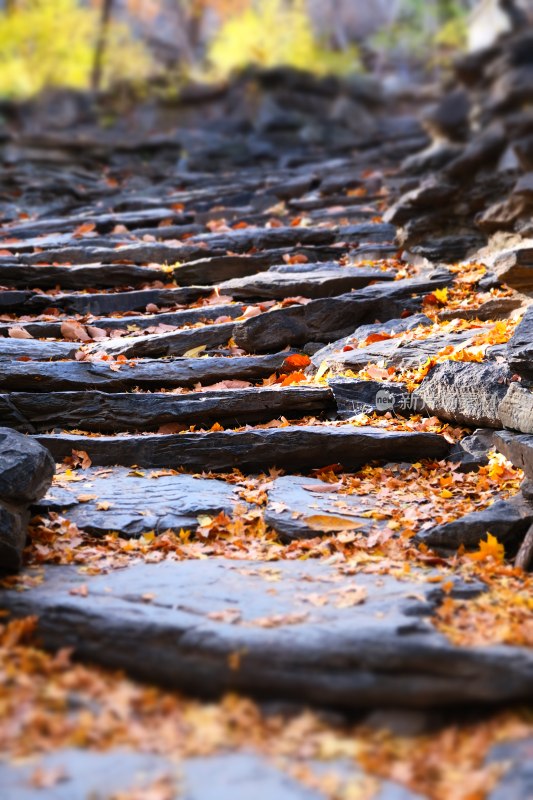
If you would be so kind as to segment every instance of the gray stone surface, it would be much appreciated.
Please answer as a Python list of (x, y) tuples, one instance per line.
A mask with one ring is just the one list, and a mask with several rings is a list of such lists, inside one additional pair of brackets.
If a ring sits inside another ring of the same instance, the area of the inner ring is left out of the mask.
[(333, 393), (340, 418), (347, 419), (360, 413), (379, 414), (393, 413), (402, 416), (411, 416), (412, 414), (423, 413), (425, 409), (425, 403), (413, 393), (409, 393), (405, 384), (390, 382), (369, 381), (346, 378), (333, 378), (328, 381), (329, 386)]
[[(339, 531), (350, 529), (349, 525), (353, 523), (353, 529), (359, 533), (366, 533), (385, 526), (387, 521), (378, 521), (361, 515), (376, 508), (375, 498), (356, 495), (342, 495), (337, 492), (322, 492), (328, 486), (318, 479), (284, 476), (276, 479), (268, 492), (268, 502), (265, 512), (265, 521), (277, 531), (282, 540), (313, 538), (321, 535), (326, 532), (333, 533), (336, 525)], [(321, 522), (315, 517), (327, 516), (331, 527), (329, 531), (321, 530)]]
[[(429, 357), (436, 355), (448, 346), (457, 347), (466, 347), (479, 332), (466, 331), (445, 335), (435, 335), (423, 340), (403, 341), (396, 338), (370, 344), (364, 347), (346, 351), (342, 349), (326, 357), (326, 362), (333, 366), (356, 371), (363, 368), (370, 363), (383, 362), (384, 367), (394, 367), (402, 369), (415, 368), (426, 362)], [(314, 357), (316, 362), (321, 355), (320, 351)]]
[(482, 466), (486, 466), (489, 462), (488, 453), (495, 448), (494, 441), (494, 430), (481, 428), (474, 431), (472, 435), (464, 438), (458, 443), (452, 447), (448, 461), (459, 465), (459, 471), (463, 472), (467, 472), (475, 470)]
[(533, 249), (527, 247), (507, 252), (497, 257), (493, 265), (493, 268), (501, 282), (519, 291), (528, 293), (533, 291)]
[(504, 426), (525, 434), (533, 434), (533, 391), (527, 388), (522, 387), (519, 382), (512, 382), (498, 409), (498, 414)]
[(352, 334), (357, 326), (379, 319), (383, 321), (400, 318), (404, 313), (409, 314), (420, 310), (424, 296), (435, 289), (444, 287), (451, 282), (451, 275), (446, 272), (439, 272), (417, 279), (409, 279), (369, 286), (352, 293), (332, 298), (317, 299), (303, 306), (295, 306), (272, 311), (248, 320), (235, 328), (234, 338), (238, 345), (249, 352), (263, 352), (288, 346), (299, 346), (311, 341), (328, 343)]
[(154, 359), (141, 360), (122, 365), (105, 362), (44, 362), (28, 363), (15, 361), (8, 364), (0, 364), (0, 389), (4, 391), (68, 391), (84, 389), (100, 389), (110, 392), (126, 391), (137, 386), (147, 389), (155, 389), (179, 387), (192, 387), (198, 382), (205, 386), (226, 380), (240, 380), (253, 381), (268, 377), (276, 371), (282, 371), (284, 360), (296, 351), (287, 351), (282, 353), (260, 356), (184, 358)]
[(510, 377), (507, 366), (490, 363), (466, 363), (449, 361), (435, 366), (413, 395), (424, 403), (428, 412), (442, 419), (473, 427), (485, 427), (500, 428), (504, 426), (499, 415), (499, 407), (507, 392)]
[(55, 429), (79, 429), (96, 432), (139, 431), (156, 430), (162, 425), (173, 423), (208, 427), (216, 422), (235, 427), (252, 422), (265, 422), (283, 415), (292, 419), (320, 413), (334, 406), (332, 394), (326, 387), (293, 387), (280, 388), (262, 387), (201, 392), (173, 395), (165, 393), (106, 393), (101, 391), (0, 394), (0, 423), (30, 433)]
[(290, 272), (280, 269), (272, 268), (265, 272), (242, 279), (236, 279), (222, 283), (220, 287), (222, 293), (239, 299), (248, 297), (281, 299), (287, 297), (302, 296), (308, 298), (328, 297), (364, 287), (373, 281), (393, 281), (396, 273), (392, 271), (386, 272), (376, 268), (347, 266), (341, 267), (335, 264), (322, 264), (319, 269), (309, 270), (309, 265), (302, 265), (308, 267), (307, 271), (298, 271)]
[(420, 325), (425, 327), (432, 324), (430, 319), (424, 314), (413, 314), (404, 319), (390, 319), (387, 321), (361, 325), (354, 330), (351, 334), (322, 348), (315, 353), (312, 360), (316, 367), (319, 367), (324, 360), (328, 361), (337, 357), (342, 357), (340, 354), (344, 352), (343, 348), (347, 346), (356, 347), (358, 342), (364, 342), (369, 335), (379, 333), (383, 333), (391, 335), (414, 329)]
[[(173, 798), (182, 797), (180, 789), (182, 771), (179, 764), (157, 755), (138, 753), (124, 749), (101, 752), (70, 748), (38, 756), (21, 763), (0, 762), (0, 782), (3, 800), (91, 800), (108, 800), (119, 793), (148, 793), (158, 779), (167, 778), (169, 787), (174, 791)], [(44, 776), (45, 786), (39, 786), (40, 775)], [(51, 776), (51, 785), (46, 786), (46, 776)], [(192, 795), (191, 800), (200, 800), (199, 796)], [(53, 780), (54, 774), (59, 779)]]
[(419, 543), (423, 543), (440, 552), (448, 552), (457, 550), (461, 545), (474, 549), (478, 547), (480, 540), (485, 539), (489, 532), (496, 537), (500, 543), (504, 544), (507, 555), (515, 554), (528, 529), (533, 523), (533, 505), (519, 495), (511, 500), (498, 500), (486, 509), (470, 513), (454, 521), (442, 524), (418, 534), (414, 539)]
[(128, 358), (158, 358), (170, 356), (182, 356), (190, 350), (204, 345), (208, 349), (226, 345), (233, 334), (237, 323), (229, 322), (198, 327), (169, 333), (122, 337), (114, 340), (103, 340), (93, 346), (92, 350), (116, 357), (123, 355)]
[(29, 516), (28, 507), (30, 503), (39, 499), (47, 490), (52, 480), (55, 470), (55, 464), (48, 451), (32, 439), (5, 428), (0, 428), (0, 573), (15, 571), (21, 566), (22, 553), (26, 540)]
[(530, 737), (510, 742), (504, 742), (494, 747), (488, 757), (486, 761), (490, 764), (503, 763), (507, 766), (504, 774), (489, 794), (487, 800), (524, 800), (533, 796), (533, 739)]
[[(222, 511), (231, 516), (237, 505), (245, 507), (236, 490), (229, 484), (223, 481), (197, 478), (184, 474), (153, 477), (148, 470), (143, 476), (124, 468), (116, 467), (112, 469), (100, 469), (90, 468), (82, 471), (79, 475), (83, 480), (74, 482), (64, 487), (53, 486), (43, 499), (33, 505), (32, 512), (39, 513), (53, 511), (64, 512), (65, 516), (83, 530), (94, 535), (102, 535), (115, 531), (125, 537), (136, 537), (150, 531), (160, 534), (169, 529), (177, 531), (181, 529), (195, 530), (198, 526), (198, 516), (205, 514), (215, 516)], [(110, 507), (103, 509), (97, 507), (103, 503)], [(79, 497), (92, 499), (79, 501)]]
[(501, 452), (518, 468), (523, 469), (527, 478), (533, 479), (533, 435), (519, 434), (504, 431), (496, 433), (494, 440), (496, 448)]
[(43, 340), (8, 338), (4, 337), (0, 339), (0, 361), (14, 361), (22, 358), (31, 360), (44, 361), (66, 359), (74, 358), (76, 352), (80, 346), (80, 342), (59, 342)]
[[(0, 604), (17, 615), (39, 614), (38, 633), (47, 648), (73, 647), (76, 657), (121, 669), (152, 682), (210, 695), (236, 690), (267, 697), (351, 708), (396, 706), (417, 707), (455, 703), (492, 703), (532, 697), (533, 656), (527, 649), (502, 645), (472, 648), (456, 647), (434, 629), (429, 616), (443, 596), (433, 583), (423, 583), (417, 573), (402, 581), (391, 575), (343, 574), (335, 566), (313, 561), (283, 561), (265, 564), (211, 558), (207, 560), (137, 564), (107, 575), (80, 575), (76, 567), (45, 567), (44, 582), (23, 592), (2, 590)], [(475, 596), (482, 587), (458, 583), (455, 590), (463, 597)], [(237, 668), (229, 657), (238, 653)], [(81, 594), (77, 591), (82, 584), (88, 587)]]
[[(223, 753), (177, 760), (150, 754), (137, 753), (124, 749), (101, 752), (71, 748), (37, 756), (24, 763), (0, 762), (0, 779), (3, 789), (2, 800), (94, 800), (109, 800), (111, 794), (136, 792), (135, 797), (144, 791), (146, 795), (158, 779), (165, 779), (165, 787), (174, 800), (250, 800), (251, 796), (259, 800), (326, 800), (326, 795), (317, 790), (311, 789), (298, 782), (265, 759), (251, 751)], [(355, 763), (331, 761), (317, 762), (305, 762), (311, 773), (320, 774), (325, 772), (338, 774), (341, 780), (347, 782), (364, 775)], [(376, 780), (378, 787), (373, 800), (425, 800), (421, 796), (394, 782)], [(63, 778), (50, 787), (38, 787), (33, 785), (40, 774), (44, 775), (63, 774)], [(288, 766), (296, 766), (299, 762), (289, 758)]]
[(526, 311), (520, 323), (517, 327), (513, 336), (508, 344), (507, 350), (511, 370), (520, 374), (528, 378), (533, 379), (533, 304)]
[(264, 470), (271, 466), (297, 470), (308, 470), (339, 462), (346, 468), (354, 468), (370, 461), (413, 461), (423, 458), (446, 458), (451, 447), (444, 438), (436, 434), (419, 432), (386, 431), (370, 427), (288, 426), (277, 428), (168, 435), (125, 435), (93, 437), (73, 434), (44, 434), (35, 436), (36, 440), (48, 448), (58, 462), (71, 455), (73, 449), (87, 451), (94, 465), (137, 465), (149, 467), (182, 467), (201, 470), (227, 470), (235, 467), (245, 470)]

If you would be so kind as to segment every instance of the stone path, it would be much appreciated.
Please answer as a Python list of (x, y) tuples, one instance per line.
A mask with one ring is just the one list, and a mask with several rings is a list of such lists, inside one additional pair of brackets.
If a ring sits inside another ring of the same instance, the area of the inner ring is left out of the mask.
[[(529, 579), (509, 566), (514, 561), (527, 568), (533, 559), (533, 414), (532, 307), (522, 256), (498, 262), (490, 274), (474, 260), (457, 268), (454, 262), (468, 242), (483, 243), (467, 232), (454, 249), (424, 241), (418, 248), (428, 261), (400, 251), (398, 243), (411, 242), (421, 203), (412, 182), (399, 163), (419, 150), (426, 137), (412, 116), (397, 122), (377, 117), (371, 137), (358, 147), (308, 143), (294, 131), (260, 140), (273, 148), (268, 159), (244, 164), (215, 140), (216, 165), (204, 171), (167, 165), (163, 150), (140, 168), (139, 150), (124, 156), (109, 144), (87, 155), (91, 172), (76, 174), (77, 155), (56, 144), (66, 160), (50, 172), (83, 195), (49, 201), (40, 157), (57, 151), (45, 142), (36, 157), (27, 142), (28, 172), (19, 161), (12, 169), (18, 199), (3, 201), (0, 233), (0, 569), (26, 568), (0, 588), (0, 607), (14, 618), (36, 617), (39, 642), (52, 652), (68, 647), (77, 660), (123, 670), (134, 679), (212, 699), (233, 691), (274, 703), (288, 702), (353, 714), (368, 709), (486, 708), (532, 700), (533, 660), (527, 637), (526, 599), (503, 633), (487, 611), (508, 585), (522, 599)], [(272, 761), (243, 751), (229, 755), (190, 753), (178, 760), (116, 750), (110, 788), (108, 755), (62, 747), (38, 761), (44, 774), (66, 761), (70, 778), (42, 790), (42, 797), (76, 797), (131, 788), (139, 772), (146, 788), (166, 774), (171, 798), (179, 785), (185, 797), (327, 798), (328, 792), (292, 779)], [(12, 797), (34, 797), (29, 765), (1, 765), (0, 779)], [(393, 780), (378, 784), (373, 796), (389, 800), (422, 797)], [(13, 441), (10, 452), (32, 489), (13, 494), (11, 467), (1, 442)], [(531, 777), (516, 767), (519, 790), (504, 781), (491, 797), (513, 797)], [(469, 629), (469, 613), (481, 615), (482, 642)], [(210, 770), (221, 777), (218, 789), (205, 780)], [(351, 764), (360, 779), (376, 771)], [(30, 505), (34, 517), (24, 555)], [(189, 161), (203, 157), (203, 138)]]

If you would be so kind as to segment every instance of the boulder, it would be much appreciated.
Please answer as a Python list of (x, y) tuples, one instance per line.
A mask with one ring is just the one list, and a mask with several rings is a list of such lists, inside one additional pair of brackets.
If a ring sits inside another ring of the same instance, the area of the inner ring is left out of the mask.
[(522, 292), (529, 293), (533, 292), (533, 248), (527, 247), (517, 249), (503, 253), (494, 260), (493, 269), (501, 282), (506, 284), (512, 288)]
[(533, 379), (533, 305), (528, 307), (520, 323), (515, 330), (514, 334), (507, 346), (507, 354), (511, 370), (529, 379)]
[(499, 428), (503, 427), (499, 414), (499, 407), (508, 390), (508, 381), (510, 377), (507, 367), (492, 363), (468, 363), (448, 361), (435, 366), (414, 393), (417, 398), (426, 405), (427, 412), (444, 420), (473, 427), (484, 427)]
[(508, 431), (499, 431), (494, 438), (494, 442), (497, 449), (501, 452), (517, 467), (523, 470), (528, 479), (533, 479), (533, 435), (512, 433)]
[(533, 391), (527, 388), (522, 387), (519, 382), (512, 382), (507, 393), (500, 404), (498, 414), (504, 426), (525, 434), (533, 434)]
[(507, 555), (515, 554), (528, 529), (533, 523), (533, 505), (519, 495), (511, 500), (497, 501), (487, 508), (470, 513), (454, 521), (431, 528), (416, 535), (415, 540), (418, 544), (423, 543), (440, 553), (447, 554), (455, 552), (461, 545), (468, 549), (474, 549), (478, 547), (481, 540), (486, 539), (488, 532), (496, 537), (500, 543), (504, 544)]
[(29, 518), (28, 506), (44, 495), (51, 483), (55, 470), (55, 464), (48, 451), (32, 439), (5, 428), (0, 428), (0, 572), (12, 572), (20, 568), (27, 535), (27, 525)]

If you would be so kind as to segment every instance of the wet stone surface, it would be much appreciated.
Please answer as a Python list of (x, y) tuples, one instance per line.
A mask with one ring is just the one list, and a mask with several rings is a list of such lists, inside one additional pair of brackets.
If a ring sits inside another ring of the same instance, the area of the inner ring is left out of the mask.
[(71, 484), (66, 488), (54, 486), (41, 501), (33, 506), (32, 510), (37, 513), (56, 511), (63, 513), (69, 520), (88, 533), (98, 535), (114, 532), (126, 537), (137, 537), (152, 530), (158, 535), (169, 529), (195, 530), (199, 525), (198, 516), (208, 514), (215, 516), (221, 511), (229, 515), (235, 512), (237, 506), (244, 509), (246, 505), (231, 486), (223, 481), (195, 478), (188, 475), (159, 475), (154, 471), (143, 472), (117, 467), (107, 469), (90, 468), (82, 472), (83, 479)]
[[(417, 573), (402, 581), (391, 575), (347, 575), (323, 563), (283, 561), (268, 565), (212, 558), (205, 560), (133, 565), (109, 575), (81, 576), (75, 567), (46, 567), (44, 583), (22, 592), (3, 590), (0, 597), (3, 606), (18, 615), (39, 614), (39, 634), (48, 648), (72, 646), (76, 656), (128, 671), (131, 675), (202, 694), (232, 690), (308, 702), (319, 694), (322, 704), (346, 708), (377, 705), (423, 706), (467, 702), (490, 703), (528, 697), (531, 689), (533, 658), (526, 648), (503, 646), (464, 648), (454, 646), (432, 627), (430, 616), (443, 594), (432, 584), (417, 580)], [(457, 584), (461, 596), (476, 596), (481, 587)], [(240, 653), (237, 669), (232, 665), (231, 653)], [(142, 635), (143, 655), (139, 659), (138, 642)]]

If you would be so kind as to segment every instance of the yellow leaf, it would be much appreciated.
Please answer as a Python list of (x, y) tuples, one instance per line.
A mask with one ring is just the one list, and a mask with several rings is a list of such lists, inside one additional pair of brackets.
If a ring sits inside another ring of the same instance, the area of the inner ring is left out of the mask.
[(329, 369), (329, 364), (324, 359), (320, 365), (320, 366), (315, 376), (315, 380), (318, 381), (322, 379), (325, 376)]
[(449, 499), (453, 497), (454, 496), (452, 492), (451, 491), (447, 489), (443, 489), (440, 493), (440, 497), (447, 499)]
[(188, 358), (193, 358), (198, 356), (206, 350), (206, 345), (202, 345), (195, 348), (193, 348), (187, 351), (183, 354), (183, 357)]
[(499, 543), (496, 537), (489, 533), (487, 533), (487, 541), (480, 540), (479, 545), (479, 550), (468, 555), (470, 559), (476, 561), (484, 561), (491, 558), (500, 563), (503, 562), (504, 556), (504, 545)]
[(433, 294), (438, 301), (443, 304), (447, 302), (448, 298), (448, 290), (445, 286), (445, 288), (433, 290)]

